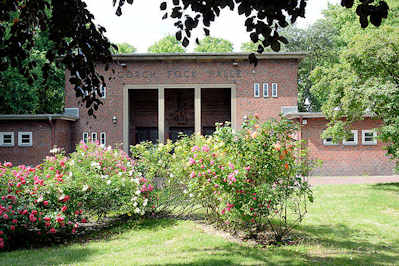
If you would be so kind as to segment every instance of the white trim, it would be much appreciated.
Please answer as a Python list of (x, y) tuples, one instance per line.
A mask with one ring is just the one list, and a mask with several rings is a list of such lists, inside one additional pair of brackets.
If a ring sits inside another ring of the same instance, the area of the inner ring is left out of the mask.
[[(33, 146), (32, 145), (33, 142), (32, 137), (32, 132), (18, 132), (18, 146), (27, 147)], [(28, 136), (28, 141), (27, 143), (23, 143), (23, 137), (25, 137)]]
[(101, 132), (100, 135), (100, 144), (102, 145), (106, 145), (106, 132)]
[[(11, 147), (15, 145), (14, 138), (14, 132), (0, 132), (0, 147)], [(4, 143), (4, 135), (11, 135), (11, 143)]]
[(98, 138), (98, 136), (97, 132), (92, 132), (91, 135), (91, 141), (93, 142), (97, 142)]
[(267, 83), (263, 83), (263, 97), (265, 98), (269, 97), (269, 84)]
[[(377, 135), (375, 130), (362, 130), (362, 145), (377, 145), (377, 138), (376, 140)], [(373, 133), (373, 140), (371, 141), (367, 141), (366, 138), (366, 134), (369, 133)]]
[(259, 98), (260, 96), (260, 84), (258, 83), (254, 83), (254, 97)]
[(87, 132), (83, 132), (82, 137), (83, 142), (87, 144), (88, 143), (89, 133)]
[(272, 83), (272, 97), (274, 98), (278, 97), (278, 83)]
[[(323, 139), (323, 145), (328, 146), (334, 146), (338, 145), (338, 143), (334, 143), (332, 139), (332, 137), (328, 137), (325, 139)], [(331, 139), (331, 141), (329, 141), (326, 139)]]
[(354, 136), (354, 141), (347, 141), (345, 138), (343, 141), (343, 145), (358, 145), (358, 130), (351, 130), (351, 132)]

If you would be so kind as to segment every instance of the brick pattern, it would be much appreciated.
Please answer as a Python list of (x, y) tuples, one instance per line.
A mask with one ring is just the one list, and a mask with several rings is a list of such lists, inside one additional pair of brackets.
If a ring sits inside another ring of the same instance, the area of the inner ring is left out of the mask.
[(327, 120), (322, 118), (315, 118), (311, 119), (307, 119), (307, 125), (302, 125), (302, 138), (306, 141), (306, 145), (310, 151), (310, 158), (323, 160), (323, 166), (313, 170), (312, 175), (321, 176), (345, 176), (380, 175), (392, 175), (394, 164), (385, 154), (384, 148), (384, 144), (378, 141), (377, 145), (362, 145), (362, 130), (374, 129), (380, 127), (382, 122), (378, 120), (366, 119), (362, 121), (355, 122), (352, 127), (353, 130), (358, 130), (358, 145), (352, 146), (343, 145), (342, 142), (335, 146), (325, 146), (321, 137), (322, 132), (327, 126)]
[[(20, 120), (18, 121), (0, 121), (0, 132), (14, 132), (14, 146), (10, 147), (0, 147), (0, 162), (9, 161), (15, 164), (24, 164), (35, 165), (41, 163), (45, 157), (49, 154), (52, 142), (51, 137), (52, 136), (50, 123), (47, 121), (31, 121), (33, 120), (26, 121)], [(66, 152), (72, 152), (71, 139), (71, 129), (70, 122), (61, 120), (53, 120), (55, 128), (55, 137), (54, 144), (65, 149)], [(18, 132), (32, 132), (32, 147), (22, 147), (18, 146)]]
[[(238, 124), (242, 124), (242, 120), (245, 115), (257, 112), (262, 120), (276, 118), (281, 111), (281, 106), (293, 106), (297, 104), (297, 73), (298, 61), (294, 59), (261, 59), (256, 69), (246, 61), (240, 61), (238, 66), (233, 66), (232, 60), (222, 61), (142, 61), (126, 62), (127, 67), (114, 66), (115, 74), (112, 80), (108, 82), (107, 95), (104, 104), (97, 113), (97, 119), (87, 117), (87, 110), (78, 103), (71, 85), (67, 81), (65, 103), (65, 107), (80, 107), (80, 120), (73, 125), (73, 142), (77, 143), (82, 137), (82, 132), (97, 132), (106, 131), (108, 143), (113, 145), (120, 144), (123, 140), (123, 87), (128, 84), (134, 85), (159, 84), (235, 84), (237, 89), (237, 112)], [(279, 84), (278, 98), (253, 98), (253, 86), (254, 82), (261, 83), (268, 82), (271, 91), (271, 83), (275, 82)], [(111, 77), (111, 71), (106, 73), (102, 72), (106, 78)], [(114, 125), (112, 121), (113, 116), (117, 117), (118, 123)], [(103, 68), (100, 64), (98, 67), (101, 73)], [(68, 72), (65, 79), (68, 80)]]

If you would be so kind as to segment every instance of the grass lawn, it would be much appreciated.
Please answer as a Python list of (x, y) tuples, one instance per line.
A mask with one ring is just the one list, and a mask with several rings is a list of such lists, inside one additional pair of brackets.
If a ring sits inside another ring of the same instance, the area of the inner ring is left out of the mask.
[(192, 221), (172, 220), (168, 219), (134, 222), (106, 231), (108, 237), (83, 243), (78, 243), (34, 250), (21, 250), (0, 253), (0, 265), (61, 265), (65, 264), (88, 265), (236, 265), (251, 265), (255, 264), (282, 265), (399, 265), (399, 184), (385, 184), (383, 185), (331, 185), (315, 187), (315, 203), (311, 206), (308, 216), (298, 230), (305, 237), (301, 244), (292, 246), (261, 248), (229, 241), (221, 236), (203, 231), (202, 227)]

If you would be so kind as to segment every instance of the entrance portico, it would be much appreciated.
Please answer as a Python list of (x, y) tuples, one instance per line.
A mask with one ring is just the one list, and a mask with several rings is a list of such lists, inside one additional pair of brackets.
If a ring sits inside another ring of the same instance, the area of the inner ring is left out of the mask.
[[(123, 87), (123, 144), (124, 150), (128, 151), (129, 146), (143, 140), (137, 134), (137, 132), (145, 132), (148, 137), (146, 140), (150, 140), (157, 135), (160, 143), (164, 142), (168, 139), (175, 139), (178, 131), (189, 134), (193, 132), (200, 134), (206, 134), (212, 131), (215, 122), (221, 122), (230, 121), (233, 129), (237, 130), (236, 99), (236, 84), (148, 84), (142, 85), (130, 84)], [(134, 99), (141, 97), (149, 97), (157, 95), (157, 113), (154, 109), (152, 100), (152, 106), (147, 105), (146, 108), (153, 111), (148, 111), (146, 116), (137, 112), (135, 107), (139, 108), (140, 102)], [(204, 105), (207, 109), (216, 107), (220, 110), (211, 109), (211, 112), (204, 112)], [(137, 125), (148, 125), (141, 127), (137, 127)], [(209, 119), (204, 119), (206, 115)], [(193, 111), (190, 107), (194, 106)], [(137, 117), (133, 117), (135, 113)], [(153, 131), (157, 131), (155, 135)], [(172, 111), (172, 118), (170, 114)]]

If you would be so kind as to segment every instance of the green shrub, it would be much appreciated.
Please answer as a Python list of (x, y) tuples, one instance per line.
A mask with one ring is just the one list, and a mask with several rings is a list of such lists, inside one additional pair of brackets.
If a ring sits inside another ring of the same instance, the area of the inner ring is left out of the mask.
[(47, 157), (43, 163), (35, 168), (23, 166), (13, 167), (11, 163), (0, 164), (0, 248), (5, 247), (7, 242), (16, 235), (38, 234), (45, 238), (54, 233), (75, 233), (80, 223), (86, 223), (89, 218), (101, 218), (110, 213), (114, 215), (124, 214), (140, 216), (152, 210), (153, 202), (152, 196), (153, 186), (138, 172), (134, 170), (135, 161), (128, 157), (123, 151), (104, 147), (94, 143), (85, 144), (81, 142), (77, 147), (75, 152), (67, 156), (60, 151), (54, 150), (55, 154)]
[(243, 125), (241, 130), (235, 134), (229, 125), (222, 126), (218, 125), (216, 132), (212, 135), (207, 137), (196, 135), (181, 138), (177, 142), (158, 145), (146, 144), (141, 146), (131, 147), (143, 172), (151, 178), (157, 177), (163, 179), (163, 186), (156, 190), (158, 194), (163, 193), (164, 197), (160, 199), (158, 205), (169, 206), (162, 201), (174, 199), (174, 206), (183, 205), (182, 208), (200, 206), (205, 208), (210, 219), (228, 227), (238, 227), (257, 232), (265, 230), (272, 230), (275, 241), (281, 241), (283, 237), (289, 233), (296, 224), (302, 221), (306, 212), (308, 202), (313, 200), (311, 191), (305, 178), (311, 166), (301, 143), (293, 138), (297, 130), (296, 125), (285, 119), (273, 120), (260, 124), (256, 117), (251, 117)]

